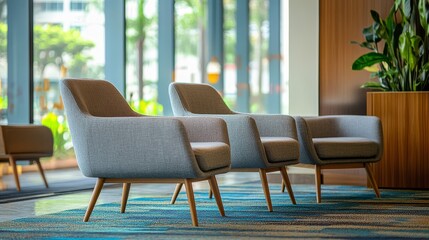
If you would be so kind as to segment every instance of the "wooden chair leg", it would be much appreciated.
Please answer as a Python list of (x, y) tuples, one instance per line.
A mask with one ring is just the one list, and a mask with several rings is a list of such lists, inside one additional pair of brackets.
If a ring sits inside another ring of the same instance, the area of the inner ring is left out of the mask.
[(272, 206), (270, 194), (268, 183), (267, 175), (266, 174), (266, 170), (264, 169), (259, 169), (260, 176), (262, 185), (266, 200), (267, 204), (267, 205), (269, 212), (271, 212), (273, 211)]
[(41, 164), (39, 159), (33, 161), (37, 162), (36, 163), (38, 167), (38, 169), (40, 173), (46, 187), (47, 188), (49, 188), (44, 172), (44, 171)]
[(317, 203), (321, 203), (321, 167), (318, 165), (316, 165), (315, 168), (315, 179), (316, 191), (316, 195)]
[(96, 203), (100, 193), (103, 187), (105, 180), (104, 178), (98, 178), (97, 182), (94, 188), (93, 193), (86, 212), (84, 218), (84, 222), (88, 222), (88, 221)]
[(189, 179), (185, 179), (185, 186), (188, 199), (188, 201), (190, 209), (191, 217), (193, 225), (194, 226), (198, 226), (198, 221), (197, 217), (196, 206), (195, 202), (193, 189), (192, 185), (192, 181)]
[(369, 164), (367, 163), (364, 164), (367, 174), (367, 175), (373, 188), (377, 198), (380, 198), (380, 194), (377, 183), (372, 172)]
[(284, 193), (286, 185), (284, 181), (282, 179), (281, 192)]
[(213, 197), (213, 192), (211, 188), (209, 190), (209, 199), (212, 199)]
[(13, 157), (11, 155), (9, 158), (9, 163), (13, 170), (14, 177), (16, 185), (17, 191), (21, 191), (19, 179), (16, 163)]
[(225, 216), (224, 209), (221, 197), (218, 186), (217, 181), (215, 177), (216, 176), (211, 176), (209, 180), (210, 188), (211, 188), (211, 192), (214, 194), (219, 211), (221, 216)]
[(128, 198), (130, 189), (131, 183), (123, 183), (123, 188), (121, 204), (121, 213), (124, 213), (126, 208)]
[(180, 192), (183, 185), (183, 183), (178, 183), (176, 186), (175, 190), (171, 199), (170, 204), (174, 204)]
[(286, 187), (292, 203), (295, 205), (296, 203), (293, 192), (291, 186), (291, 184), (289, 180), (287, 172), (285, 167), (281, 167), (280, 170), (282, 176), (283, 182), (284, 183)]

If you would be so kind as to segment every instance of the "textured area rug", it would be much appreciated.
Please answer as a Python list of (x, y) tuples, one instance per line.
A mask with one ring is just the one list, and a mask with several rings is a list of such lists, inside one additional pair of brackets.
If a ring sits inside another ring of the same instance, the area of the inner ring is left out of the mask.
[(364, 187), (348, 186), (322, 186), (322, 204), (315, 204), (314, 185), (292, 185), (298, 205), (292, 205), (287, 193), (279, 193), (280, 185), (271, 184), (271, 192), (274, 212), (268, 212), (262, 190), (259, 183), (249, 183), (237, 186), (220, 186), (226, 217), (220, 216), (214, 199), (208, 199), (207, 191), (195, 193), (199, 223), (200, 227), (192, 227), (190, 215), (185, 192), (181, 193), (175, 205), (169, 205), (169, 195), (151, 195), (144, 198), (130, 199), (125, 214), (119, 213), (120, 205), (115, 203), (96, 205), (89, 223), (81, 222), (86, 209), (70, 210), (58, 213), (0, 223), (0, 239), (19, 239), (23, 238), (42, 239), (67, 239), (72, 238), (89, 239), (93, 238), (104, 239), (196, 239), (203, 238), (222, 239), (253, 238), (257, 239), (276, 238), (421, 238), (429, 238), (429, 191), (415, 191), (381, 190), (382, 198), (376, 199), (372, 190)]

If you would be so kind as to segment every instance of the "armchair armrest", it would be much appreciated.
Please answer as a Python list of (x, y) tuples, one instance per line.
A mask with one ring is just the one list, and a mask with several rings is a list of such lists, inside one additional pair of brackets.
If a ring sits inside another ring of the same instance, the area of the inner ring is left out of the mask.
[[(265, 154), (255, 120), (250, 116), (239, 114), (225, 114), (221, 115), (213, 114), (203, 114), (199, 116), (222, 118), (226, 122), (231, 149), (232, 168), (263, 168), (269, 164)], [(198, 116), (198, 114), (192, 114), (192, 116)]]
[(297, 131), (295, 121), (293, 117), (286, 115), (279, 115), (257, 114), (245, 114), (252, 117), (255, 121), (257, 125), (261, 137), (289, 137), (297, 140)]
[(313, 164), (318, 164), (322, 163), (317, 154), (314, 146), (313, 139), (312, 141), (313, 136), (311, 131), (305, 119), (301, 117), (297, 116), (295, 119), (297, 128), (299, 145), (300, 145), (300, 160), (298, 160), (302, 163)]
[[(174, 178), (205, 177), (204, 173), (200, 170), (196, 161), (190, 145), (186, 131), (181, 121), (172, 118), (132, 117), (116, 117), (114, 118), (94, 117), (87, 115), (82, 119), (83, 123), (76, 125), (71, 125), (71, 130), (75, 131), (73, 137), (73, 142), (77, 149), (76, 153), (79, 165), (85, 176), (92, 177), (120, 178), (124, 176), (128, 178)], [(84, 128), (77, 131), (76, 128)], [(120, 161), (117, 159), (125, 159)]]
[(185, 127), (190, 141), (193, 142), (221, 142), (225, 143), (229, 145), (229, 139), (227, 130), (227, 126), (224, 120), (219, 118), (207, 117), (174, 117), (182, 122)]

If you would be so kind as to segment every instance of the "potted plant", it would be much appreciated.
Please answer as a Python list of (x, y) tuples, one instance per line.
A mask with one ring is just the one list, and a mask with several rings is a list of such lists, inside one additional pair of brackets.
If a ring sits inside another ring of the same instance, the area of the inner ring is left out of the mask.
[(429, 142), (428, 138), (429, 134), (429, 0), (395, 0), (388, 17), (384, 19), (375, 11), (371, 10), (371, 15), (374, 21), (372, 25), (362, 30), (366, 41), (361, 43), (353, 42), (371, 51), (359, 57), (352, 65), (352, 70), (366, 70), (371, 72), (371, 76), (375, 81), (366, 82), (361, 87), (379, 91), (367, 92), (367, 114), (380, 117), (383, 125), (384, 139), (384, 155), (381, 161), (373, 166), (374, 172), (381, 187), (400, 188), (429, 188)]

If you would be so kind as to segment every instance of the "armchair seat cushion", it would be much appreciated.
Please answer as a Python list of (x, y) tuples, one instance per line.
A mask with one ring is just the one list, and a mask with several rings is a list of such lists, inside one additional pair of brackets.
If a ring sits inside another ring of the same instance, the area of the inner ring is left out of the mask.
[(224, 143), (220, 142), (191, 142), (191, 146), (198, 164), (202, 171), (206, 172), (222, 168), (229, 167), (231, 162), (230, 161), (230, 149), (228, 145)]
[(299, 156), (299, 145), (298, 141), (292, 138), (286, 137), (260, 137), (265, 150), (267, 157), (268, 161), (274, 163), (298, 160)]
[(376, 156), (379, 151), (379, 147), (376, 142), (366, 138), (356, 137), (327, 137), (325, 138), (313, 138), (314, 147), (320, 159), (328, 159), (361, 158), (372, 158)]

